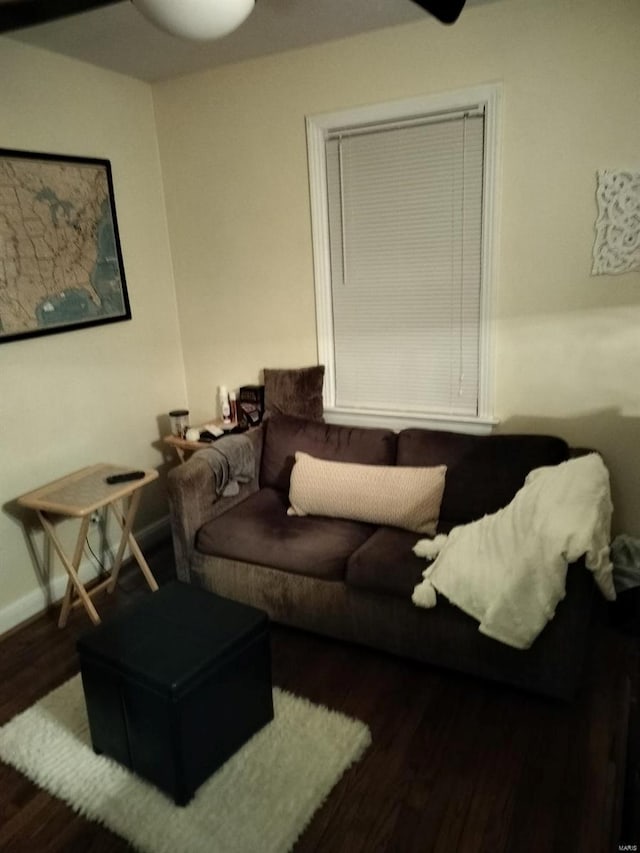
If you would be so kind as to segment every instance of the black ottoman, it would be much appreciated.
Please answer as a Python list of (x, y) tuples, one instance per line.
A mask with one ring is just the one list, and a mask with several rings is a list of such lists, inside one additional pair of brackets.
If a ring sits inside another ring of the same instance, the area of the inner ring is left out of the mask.
[(218, 596), (199, 588), (176, 581), (143, 598), (113, 618), (97, 626), (77, 642), (92, 741), (95, 751), (112, 757), (166, 792), (180, 805), (188, 803), (197, 788), (247, 740), (273, 718), (270, 650), (266, 612)]

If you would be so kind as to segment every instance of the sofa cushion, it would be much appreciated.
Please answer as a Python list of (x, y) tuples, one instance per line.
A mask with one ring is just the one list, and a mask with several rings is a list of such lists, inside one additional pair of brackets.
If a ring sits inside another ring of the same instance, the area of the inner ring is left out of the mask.
[(396, 448), (396, 435), (391, 429), (363, 428), (334, 425), (288, 416), (269, 417), (264, 426), (265, 430), (260, 477), (260, 485), (275, 488), (287, 493), (289, 489), (290, 477), (296, 451), (302, 451), (317, 458), (366, 464), (391, 465), (395, 464)]
[(535, 468), (562, 463), (570, 456), (566, 441), (556, 437), (543, 435), (510, 434), (486, 436), (485, 437), (422, 429), (406, 429), (398, 435), (397, 464), (427, 466), (441, 464), (447, 465), (446, 482), (441, 506), (439, 530), (449, 529), (452, 525), (467, 523), (506, 506), (522, 486), (528, 473)]
[(356, 520), (399, 527), (416, 533), (435, 534), (445, 479), (446, 466), (418, 467), (367, 465), (319, 459), (297, 450), (291, 475), (289, 495), (290, 505), (289, 514), (301, 516), (315, 515)]
[(289, 517), (287, 513), (288, 501), (286, 495), (273, 489), (264, 488), (223, 514), (204, 525), (197, 534), (196, 549), (203, 553), (329, 580), (344, 580), (347, 558), (372, 535), (375, 527), (353, 521), (311, 517), (307, 518)]
[(290, 369), (277, 369), (267, 368), (263, 369), (265, 392), (265, 411), (271, 414), (281, 414), (307, 418), (313, 420), (321, 421), (323, 416), (323, 382), (325, 369), (323, 364), (309, 367)]
[(422, 581), (422, 574), (426, 567), (424, 559), (416, 557), (412, 550), (417, 540), (416, 534), (398, 528), (385, 526), (380, 528), (352, 554), (347, 563), (346, 581), (348, 585), (374, 593), (397, 596), (410, 601), (415, 586)]

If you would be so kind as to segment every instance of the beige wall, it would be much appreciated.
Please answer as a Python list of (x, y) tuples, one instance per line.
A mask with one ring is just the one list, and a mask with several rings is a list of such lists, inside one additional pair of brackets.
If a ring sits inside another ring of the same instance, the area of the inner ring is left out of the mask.
[[(304, 120), (308, 114), (498, 81), (504, 86), (503, 182), (499, 260), (494, 303), (496, 326), (495, 412), (503, 428), (558, 432), (574, 443), (600, 448), (612, 470), (617, 529), (640, 535), (640, 384), (640, 274), (592, 278), (589, 273), (595, 214), (595, 170), (602, 168), (640, 168), (639, 52), (640, 6), (631, 0), (529, 0), (508, 0), (466, 10), (456, 26), (447, 29), (426, 16), (424, 22), (179, 79), (153, 87), (4, 39), (0, 39), (0, 122), (2, 146), (109, 158), (112, 164), (123, 254), (133, 313), (133, 321), (0, 345), (0, 632), (43, 603), (42, 585), (25, 541), (24, 514), (16, 514), (15, 497), (48, 480), (97, 460), (164, 469), (158, 423), (169, 408), (188, 402), (196, 421), (215, 411), (217, 385), (255, 382), (262, 367), (309, 364), (316, 361), (314, 298)], [(150, 528), (167, 513), (162, 481), (146, 493), (140, 523)], [(34, 527), (36, 549), (43, 539)]]
[(466, 10), (453, 28), (444, 27), (432, 20), (174, 80), (153, 88), (174, 262), (189, 400), (193, 411), (205, 418), (213, 410), (217, 384), (235, 385), (256, 380), (262, 367), (302, 365), (316, 361), (314, 302), (304, 119), (308, 114), (498, 81), (504, 86), (503, 179), (499, 259), (494, 304), (496, 324), (495, 411), (503, 430), (554, 431), (576, 444), (600, 448), (612, 470), (617, 529), (640, 535), (640, 274), (590, 277), (595, 215), (595, 172), (603, 168), (640, 168), (640, 51), (640, 5), (634, 0), (507, 0)]
[[(183, 368), (150, 86), (0, 38), (0, 145), (6, 148), (101, 157), (111, 160), (123, 256), (133, 317), (131, 321), (0, 345), (0, 632), (43, 606), (44, 596), (39, 573), (29, 553), (22, 522), (32, 520), (30, 513), (16, 515), (15, 497), (82, 466), (106, 460), (132, 467), (162, 467), (162, 454), (153, 444), (159, 437), (157, 417), (186, 400)], [(167, 515), (163, 489), (151, 486), (144, 494), (138, 522), (147, 529)], [(35, 525), (33, 535), (37, 553), (42, 553), (42, 537)], [(67, 543), (75, 533), (67, 523), (60, 530)]]

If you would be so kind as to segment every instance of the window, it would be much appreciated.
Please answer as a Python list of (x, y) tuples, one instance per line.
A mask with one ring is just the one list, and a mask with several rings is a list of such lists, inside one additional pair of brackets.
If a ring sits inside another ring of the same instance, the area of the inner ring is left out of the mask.
[(319, 360), (326, 365), (325, 406), (328, 419), (367, 423), (422, 423), (435, 420), (441, 425), (481, 430), (491, 423), (489, 290), (496, 141), (497, 88), (490, 87), (435, 99), (414, 99), (307, 119), (307, 130), (312, 210)]

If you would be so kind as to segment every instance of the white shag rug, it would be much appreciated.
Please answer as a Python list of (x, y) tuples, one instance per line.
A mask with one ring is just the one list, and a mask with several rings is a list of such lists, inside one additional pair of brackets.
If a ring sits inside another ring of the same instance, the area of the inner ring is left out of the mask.
[(360, 758), (372, 740), (365, 724), (274, 687), (273, 693), (275, 717), (200, 787), (187, 807), (177, 807), (166, 795), (109, 758), (93, 754), (81, 682), (79, 674), (0, 728), (0, 758), (85, 817), (107, 827), (142, 852), (153, 853), (280, 853), (288, 852), (346, 769)]

